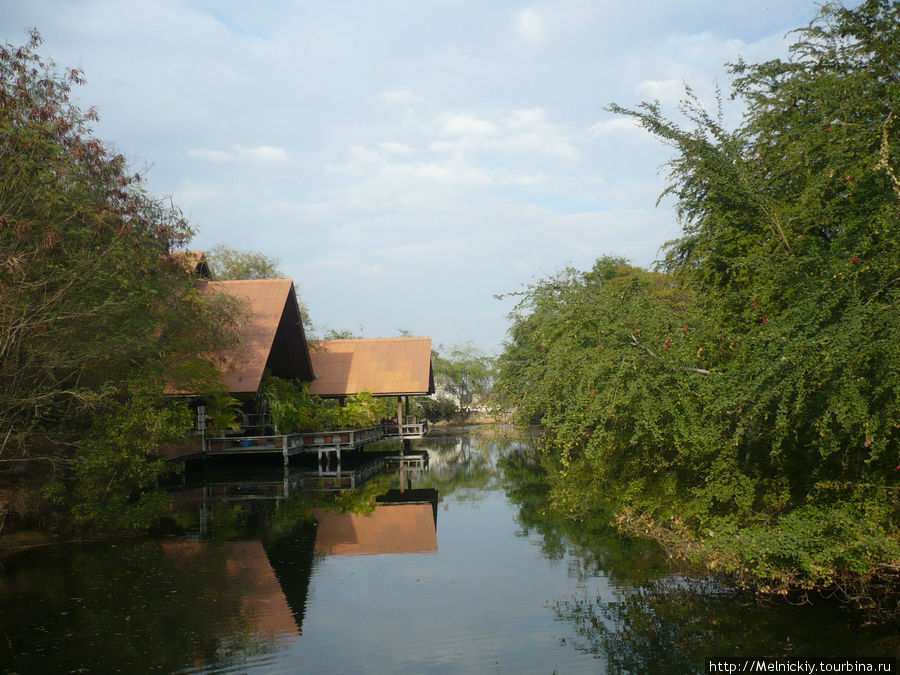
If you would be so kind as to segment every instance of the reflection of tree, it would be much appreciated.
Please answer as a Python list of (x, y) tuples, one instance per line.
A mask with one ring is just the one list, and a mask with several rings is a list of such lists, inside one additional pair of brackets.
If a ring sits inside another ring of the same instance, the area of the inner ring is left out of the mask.
[[(603, 576), (615, 597), (593, 597), (586, 594), (569, 596), (553, 604), (558, 619), (571, 624), (578, 638), (572, 646), (606, 661), (608, 673), (706, 672), (708, 658), (741, 655), (812, 657), (893, 654), (900, 646), (900, 636), (888, 626), (872, 627), (861, 635), (859, 616), (822, 601), (814, 610), (781, 602), (777, 608), (761, 605), (753, 594), (725, 588), (716, 579), (675, 576), (656, 545), (649, 542), (621, 537), (609, 525), (609, 515), (598, 511), (576, 522), (550, 507), (548, 473), (542, 465), (539, 452), (524, 450), (506, 455), (499, 463), (503, 471), (503, 486), (510, 501), (518, 507), (518, 521), (525, 535), (538, 534), (543, 555), (552, 560), (567, 561), (569, 576), (580, 580)], [(827, 646), (821, 639), (826, 634), (830, 637)]]
[(647, 541), (627, 538), (617, 534), (609, 524), (609, 514), (595, 511), (588, 519), (576, 520), (567, 517), (550, 505), (547, 472), (541, 463), (539, 452), (524, 447), (520, 452), (508, 453), (499, 463), (503, 473), (503, 487), (512, 504), (518, 507), (517, 521), (522, 527), (522, 535), (539, 534), (542, 553), (550, 560), (568, 559), (569, 572), (572, 577), (580, 580), (603, 575), (612, 583), (629, 584), (668, 574), (670, 570), (657, 546)]
[[(895, 653), (900, 646), (900, 637), (889, 623), (860, 629), (852, 614), (835, 605), (824, 603), (813, 612), (809, 607), (782, 604), (773, 612), (771, 606), (760, 604), (752, 594), (726, 590), (712, 580), (688, 580), (678, 577), (668, 578), (618, 590), (615, 600), (573, 596), (556, 603), (554, 609), (559, 619), (571, 623), (579, 639), (574, 646), (578, 650), (606, 660), (608, 673), (670, 672), (674, 673), (707, 672), (708, 660), (729, 656), (764, 656), (784, 658), (860, 657)], [(834, 629), (843, 625), (845, 630)]]
[(495, 438), (480, 438), (474, 433), (457, 433), (442, 435), (430, 435), (427, 440), (417, 445), (416, 450), (426, 450), (429, 454), (429, 472), (424, 482), (424, 486), (437, 489), (443, 499), (452, 494), (457, 501), (476, 501), (482, 499), (484, 489), (495, 480), (498, 471), (496, 463), (498, 459), (513, 450), (515, 442), (509, 439)]

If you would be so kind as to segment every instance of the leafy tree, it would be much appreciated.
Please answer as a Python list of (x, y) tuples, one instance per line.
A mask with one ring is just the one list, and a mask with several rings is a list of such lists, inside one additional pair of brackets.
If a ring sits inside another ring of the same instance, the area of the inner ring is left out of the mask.
[(625, 530), (651, 532), (679, 554), (693, 554), (771, 589), (827, 587), (867, 600), (878, 577), (888, 589), (900, 555), (897, 400), (900, 393), (900, 181), (900, 130), (900, 9), (896, 3), (869, 0), (853, 10), (827, 4), (813, 25), (799, 31), (789, 59), (731, 66), (735, 95), (748, 105), (743, 124), (730, 132), (688, 92), (683, 111), (694, 127), (685, 129), (664, 117), (658, 102), (610, 109), (632, 116), (675, 149), (668, 192), (675, 197), (684, 235), (668, 245), (662, 273), (650, 273), (604, 258), (588, 274), (570, 270), (532, 286), (512, 317), (511, 339), (501, 359), (501, 384), (524, 420), (540, 420), (561, 466), (553, 476), (555, 503), (574, 515), (603, 505)]
[(232, 280), (284, 278), (284, 274), (278, 267), (280, 260), (275, 257), (271, 257), (256, 251), (244, 251), (231, 248), (222, 244), (220, 244), (204, 252), (206, 259), (214, 279), (219, 281)]
[(328, 340), (353, 339), (360, 339), (362, 336), (349, 329), (327, 329), (324, 334), (323, 339)]
[[(196, 355), (212, 353), (236, 344), (240, 307), (227, 297), (201, 297), (173, 253), (187, 242), (193, 232), (176, 208), (147, 194), (138, 175), (129, 173), (124, 159), (91, 135), (89, 124), (97, 118), (95, 110), (82, 111), (68, 100), (71, 88), (83, 81), (80, 70), (58, 71), (36, 53), (41, 39), (35, 31), (24, 47), (0, 46), (0, 303), (0, 468), (7, 469), (37, 457), (51, 461), (63, 477), (90, 470), (83, 454), (73, 454), (74, 447), (87, 447), (91, 424), (131, 400), (135, 377), (161, 394), (168, 374), (174, 379), (203, 379), (213, 386), (214, 367)], [(128, 444), (134, 464), (145, 462), (144, 449)], [(160, 412), (166, 423), (179, 424), (168, 413)], [(169, 405), (156, 397), (153, 407), (164, 409)]]
[(458, 412), (457, 404), (451, 399), (445, 396), (438, 395), (433, 397), (420, 397), (420, 403), (422, 407), (424, 416), (432, 423), (452, 419)]
[(685, 235), (668, 247), (667, 267), (693, 289), (719, 331), (739, 346), (741, 357), (728, 365), (734, 381), (733, 407), (744, 410), (735, 441), (750, 444), (789, 473), (797, 488), (805, 491), (822, 479), (891, 480), (896, 472), (898, 439), (896, 402), (900, 391), (897, 306), (900, 265), (900, 183), (897, 179), (900, 129), (894, 122), (900, 113), (900, 8), (894, 3), (871, 0), (852, 10), (829, 4), (791, 49), (792, 58), (755, 65), (735, 64), (735, 95), (745, 100), (749, 109), (742, 127), (730, 133), (692, 101), (685, 110), (697, 126), (688, 132), (664, 119), (655, 103), (629, 113), (676, 148), (670, 191), (676, 195)]
[[(286, 274), (278, 267), (280, 260), (275, 257), (271, 257), (256, 251), (243, 251), (219, 244), (204, 253), (214, 281), (267, 279), (284, 278)], [(297, 304), (301, 319), (305, 327), (311, 327), (308, 306), (299, 297), (298, 287)]]
[(471, 405), (477, 400), (483, 400), (490, 395), (493, 383), (493, 360), (471, 344), (452, 346), (444, 356), (436, 352), (433, 356), (433, 364), (436, 387), (455, 402), (458, 414), (469, 415)]

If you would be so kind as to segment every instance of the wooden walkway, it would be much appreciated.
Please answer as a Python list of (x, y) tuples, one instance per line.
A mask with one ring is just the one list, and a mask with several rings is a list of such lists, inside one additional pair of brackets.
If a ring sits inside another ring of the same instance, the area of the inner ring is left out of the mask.
[(371, 443), (388, 439), (422, 439), (429, 431), (427, 422), (400, 425), (389, 424), (357, 429), (274, 435), (229, 435), (199, 438), (199, 443), (186, 444), (178, 448), (164, 448), (166, 459), (185, 459), (189, 457), (236, 456), (259, 454), (282, 454), (286, 466), (292, 456), (316, 454), (319, 465), (329, 466), (333, 457), (339, 464), (342, 451), (357, 450)]

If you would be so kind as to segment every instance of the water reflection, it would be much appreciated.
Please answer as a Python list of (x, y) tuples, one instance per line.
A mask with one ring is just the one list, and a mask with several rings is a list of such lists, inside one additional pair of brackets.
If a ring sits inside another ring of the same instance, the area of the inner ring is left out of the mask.
[(265, 669), (273, 657), (301, 638), (311, 578), (322, 555), (427, 553), (437, 551), (437, 490), (410, 489), (427, 464), (420, 453), (400, 463), (371, 457), (341, 467), (309, 468), (213, 468), (206, 480), (170, 490), (174, 501), (163, 527), (171, 535), (161, 540), (96, 546), (66, 547), (20, 554), (0, 567), (0, 672), (55, 672), (84, 668), (92, 671), (137, 670), (149, 666), (164, 672), (260, 667)]
[(0, 563), (0, 672), (142, 671), (183, 672), (703, 672), (705, 658), (737, 654), (814, 656), (893, 655), (899, 643), (896, 625), (866, 624), (862, 615), (819, 602), (816, 606), (759, 605), (754, 598), (671, 567), (652, 543), (616, 536), (601, 513), (592, 521), (575, 523), (548, 508), (548, 479), (529, 441), (469, 430), (430, 437), (413, 448), (428, 453), (428, 464), (383, 467), (362, 476), (373, 455), (345, 459), (342, 467), (211, 467), (204, 479), (173, 489), (175, 506), (161, 529), (167, 535), (151, 541), (62, 547), (23, 554)]
[(313, 511), (317, 526), (315, 552), (330, 555), (359, 555), (433, 553), (438, 549), (436, 528), (437, 524), (437, 491), (428, 489), (402, 491), (395, 490), (380, 498), (373, 511), (366, 514), (348, 512), (342, 513), (319, 508)]
[(711, 579), (689, 579), (674, 575), (656, 582), (620, 589), (612, 599), (588, 594), (574, 594), (553, 604), (557, 617), (573, 626), (578, 637), (570, 643), (577, 650), (602, 658), (610, 673), (667, 672), (678, 673), (707, 672), (707, 660), (725, 656), (751, 655), (779, 658), (847, 658), (880, 656), (897, 658), (899, 644), (896, 623), (861, 622), (860, 614), (824, 601), (813, 606), (792, 604), (782, 601), (761, 602), (751, 594), (725, 587)]
[(214, 593), (217, 599), (230, 594), (236, 598), (242, 631), (254, 636), (256, 640), (272, 639), (278, 641), (299, 637), (302, 615), (296, 617), (289, 604), (261, 541), (256, 540), (227, 542), (216, 545), (200, 541), (168, 541), (161, 544), (167, 557), (173, 562), (177, 573), (182, 574), (190, 568), (207, 566), (210, 556), (224, 560), (220, 575), (214, 575), (202, 591)]
[(558, 620), (572, 627), (576, 636), (565, 641), (567, 645), (602, 662), (608, 673), (708, 673), (708, 661), (718, 657), (751, 655), (784, 658), (845, 658), (878, 656), (900, 658), (900, 638), (895, 621), (871, 620), (867, 615), (824, 598), (802, 603), (784, 599), (763, 602), (751, 592), (730, 586), (722, 579), (700, 575), (688, 576), (663, 558), (653, 543), (618, 536), (608, 527), (609, 514), (597, 513), (586, 521), (571, 521), (549, 508), (548, 477), (537, 454), (525, 450), (507, 455), (503, 461), (507, 495), (518, 507), (518, 519), (525, 534), (538, 534), (543, 552), (550, 559), (567, 561), (568, 574), (580, 582), (601, 576), (609, 583), (601, 594), (579, 584), (572, 592), (550, 604)]

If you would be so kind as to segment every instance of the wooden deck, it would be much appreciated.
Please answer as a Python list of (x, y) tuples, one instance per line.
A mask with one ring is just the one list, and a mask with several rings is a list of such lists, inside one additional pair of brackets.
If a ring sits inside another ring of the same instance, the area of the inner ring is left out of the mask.
[(374, 442), (387, 439), (408, 440), (424, 438), (429, 431), (427, 422), (400, 425), (394, 424), (380, 425), (366, 428), (290, 434), (250, 435), (230, 435), (198, 438), (194, 443), (187, 443), (178, 447), (164, 448), (165, 459), (185, 459), (189, 457), (236, 456), (259, 454), (281, 454), (286, 465), (294, 455), (316, 455), (320, 465), (330, 466), (332, 458), (339, 464), (342, 452), (356, 450)]

